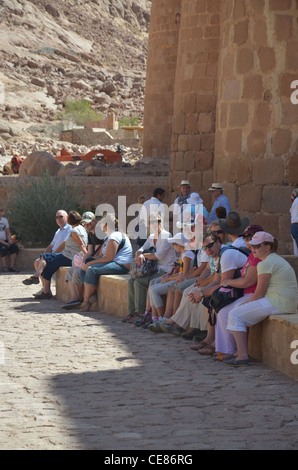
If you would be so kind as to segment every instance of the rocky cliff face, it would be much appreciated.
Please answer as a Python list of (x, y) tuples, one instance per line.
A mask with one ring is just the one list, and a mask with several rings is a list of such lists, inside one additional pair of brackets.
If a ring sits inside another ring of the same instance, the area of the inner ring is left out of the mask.
[(67, 99), (89, 99), (93, 109), (105, 115), (108, 110), (114, 110), (117, 117), (138, 115), (142, 121), (147, 51), (147, 40), (150, 15), (151, 0), (62, 0), (0, 0), (0, 120), (10, 125), (10, 131), (0, 133), (0, 143), (5, 143), (24, 136), (24, 132), (31, 128), (33, 124), (44, 124), (55, 120), (58, 112), (62, 110)]

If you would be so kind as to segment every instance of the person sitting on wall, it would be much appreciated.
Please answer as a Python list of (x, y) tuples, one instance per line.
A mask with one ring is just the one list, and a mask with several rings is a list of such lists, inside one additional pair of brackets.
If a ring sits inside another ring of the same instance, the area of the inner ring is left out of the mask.
[(106, 214), (96, 226), (96, 234), (98, 226), (106, 235), (98, 255), (95, 259), (90, 261), (86, 260), (82, 267), (80, 272), (81, 280), (84, 284), (84, 298), (80, 310), (84, 312), (89, 311), (91, 307), (90, 297), (95, 293), (98, 283), (99, 277), (102, 275), (125, 274), (129, 273), (130, 265), (132, 258), (132, 248), (130, 240), (126, 234), (119, 230), (119, 224), (117, 219), (114, 214)]
[(41, 256), (46, 260), (46, 265), (41, 275), (43, 286), (43, 293), (34, 296), (37, 299), (49, 299), (52, 297), (51, 288), (51, 278), (60, 267), (72, 265), (72, 261), (75, 255), (81, 252), (85, 255), (87, 252), (87, 233), (85, 229), (81, 224), (82, 218), (80, 214), (76, 211), (71, 211), (68, 216), (68, 222), (71, 226), (71, 231), (69, 236), (64, 243), (64, 250), (60, 253), (45, 253)]
[(99, 255), (98, 253), (104, 241), (96, 237), (95, 228), (98, 222), (94, 213), (89, 211), (84, 213), (82, 217), (82, 224), (85, 228), (88, 234), (87, 254), (84, 257), (80, 254), (76, 265), (76, 256), (73, 261), (73, 267), (66, 271), (65, 280), (68, 284), (71, 296), (69, 302), (61, 307), (68, 310), (80, 306), (83, 300), (84, 291), (80, 276), (81, 266), (88, 261), (96, 259)]
[[(64, 210), (58, 210), (56, 213), (56, 222), (59, 227), (55, 233), (53, 238), (51, 242), (42, 254), (51, 253), (58, 253), (62, 252), (64, 248), (64, 244), (66, 240), (69, 236), (71, 232), (71, 226), (67, 223), (68, 217), (68, 213)], [(24, 285), (39, 284), (41, 274), (46, 267), (47, 261), (41, 254), (40, 257), (35, 260), (34, 265), (35, 271), (33, 275), (26, 279), (22, 281)], [(40, 295), (43, 289), (36, 294), (36, 295)]]
[(296, 292), (297, 294), (297, 281), (295, 271), (287, 261), (277, 254), (278, 241), (269, 233), (262, 231), (254, 234), (250, 241), (250, 245), (255, 257), (261, 260), (257, 266), (257, 286), (254, 293), (248, 300), (232, 309), (229, 314), (227, 328), (233, 335), (236, 343), (237, 351), (234, 357), (222, 359), (225, 364), (233, 366), (244, 366), (249, 365), (247, 329), (266, 319), (270, 315), (276, 315), (296, 313), (297, 307)]
[[(17, 269), (15, 267), (15, 263), (19, 249), (18, 245), (13, 241), (12, 236), (10, 230), (9, 223), (7, 218), (3, 217), (4, 213), (4, 209), (2, 201), (0, 202), (0, 252), (2, 260), (2, 266), (3, 264), (2, 271), (5, 272), (17, 272)], [(7, 266), (8, 256), (10, 256), (10, 267)]]

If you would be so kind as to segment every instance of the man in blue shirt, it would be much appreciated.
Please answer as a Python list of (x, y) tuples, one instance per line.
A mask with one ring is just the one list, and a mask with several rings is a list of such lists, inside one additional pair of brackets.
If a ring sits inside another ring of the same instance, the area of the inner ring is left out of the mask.
[(212, 193), (212, 197), (214, 201), (213, 205), (208, 217), (207, 222), (208, 225), (213, 221), (217, 219), (216, 213), (216, 209), (219, 207), (224, 207), (226, 210), (227, 216), (231, 210), (230, 203), (227, 197), (223, 195), (223, 189), (222, 184), (218, 183), (213, 183), (211, 187), (209, 189)]

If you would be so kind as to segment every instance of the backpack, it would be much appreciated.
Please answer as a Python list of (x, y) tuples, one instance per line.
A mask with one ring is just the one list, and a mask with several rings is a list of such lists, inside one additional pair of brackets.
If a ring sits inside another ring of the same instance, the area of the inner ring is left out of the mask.
[[(153, 260), (145, 259), (145, 260), (142, 265), (138, 265), (134, 259), (131, 263), (131, 267), (129, 273), (131, 277), (131, 278), (136, 279), (140, 277), (143, 277), (150, 276), (156, 273), (158, 269), (158, 260)], [(155, 247), (151, 247), (150, 249), (144, 251), (143, 253), (153, 253), (157, 252)]]
[[(214, 315), (214, 319), (212, 321), (212, 316), (213, 310), (216, 314), (224, 307), (229, 304), (242, 297), (244, 289), (235, 287), (227, 286), (222, 286), (217, 289), (213, 292), (212, 296), (204, 298), (202, 302), (204, 306), (208, 308), (208, 312), (209, 316), (208, 321), (212, 327), (216, 322), (216, 315)], [(222, 253), (228, 249), (235, 249), (243, 253), (248, 257), (251, 252), (250, 250), (244, 247), (239, 248), (231, 246), (226, 246), (228, 247), (224, 247), (220, 250), (219, 257), (218, 268), (216, 272), (220, 273), (220, 260)], [(233, 279), (241, 278), (241, 273), (242, 267), (235, 270)]]

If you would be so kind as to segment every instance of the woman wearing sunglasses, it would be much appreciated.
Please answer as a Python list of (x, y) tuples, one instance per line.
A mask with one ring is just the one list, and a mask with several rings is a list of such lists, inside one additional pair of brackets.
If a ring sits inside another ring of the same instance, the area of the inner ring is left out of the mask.
[[(255, 257), (253, 252), (251, 252), (248, 257), (246, 263), (241, 271), (241, 277), (234, 279), (227, 279), (221, 282), (221, 286), (227, 285), (230, 287), (243, 288), (243, 297), (224, 307), (218, 312), (215, 328), (215, 346), (216, 354), (215, 358), (221, 360), (235, 354), (236, 348), (234, 337), (227, 329), (227, 327), (229, 312), (238, 305), (249, 299), (255, 291), (257, 283), (257, 265), (261, 260)], [(251, 250), (250, 242), (254, 234), (264, 230), (260, 225), (249, 225), (246, 229), (240, 236), (245, 242), (247, 248)]]
[(288, 262), (276, 253), (278, 244), (277, 240), (269, 233), (263, 231), (255, 233), (250, 241), (250, 245), (255, 257), (259, 258), (261, 261), (257, 266), (257, 286), (254, 293), (249, 300), (233, 309), (229, 315), (227, 328), (233, 334), (237, 347), (237, 352), (235, 357), (223, 360), (224, 363), (235, 366), (249, 365), (247, 338), (247, 328), (252, 326), (264, 320), (270, 315), (296, 313), (297, 306), (296, 302), (297, 282), (295, 272)]

